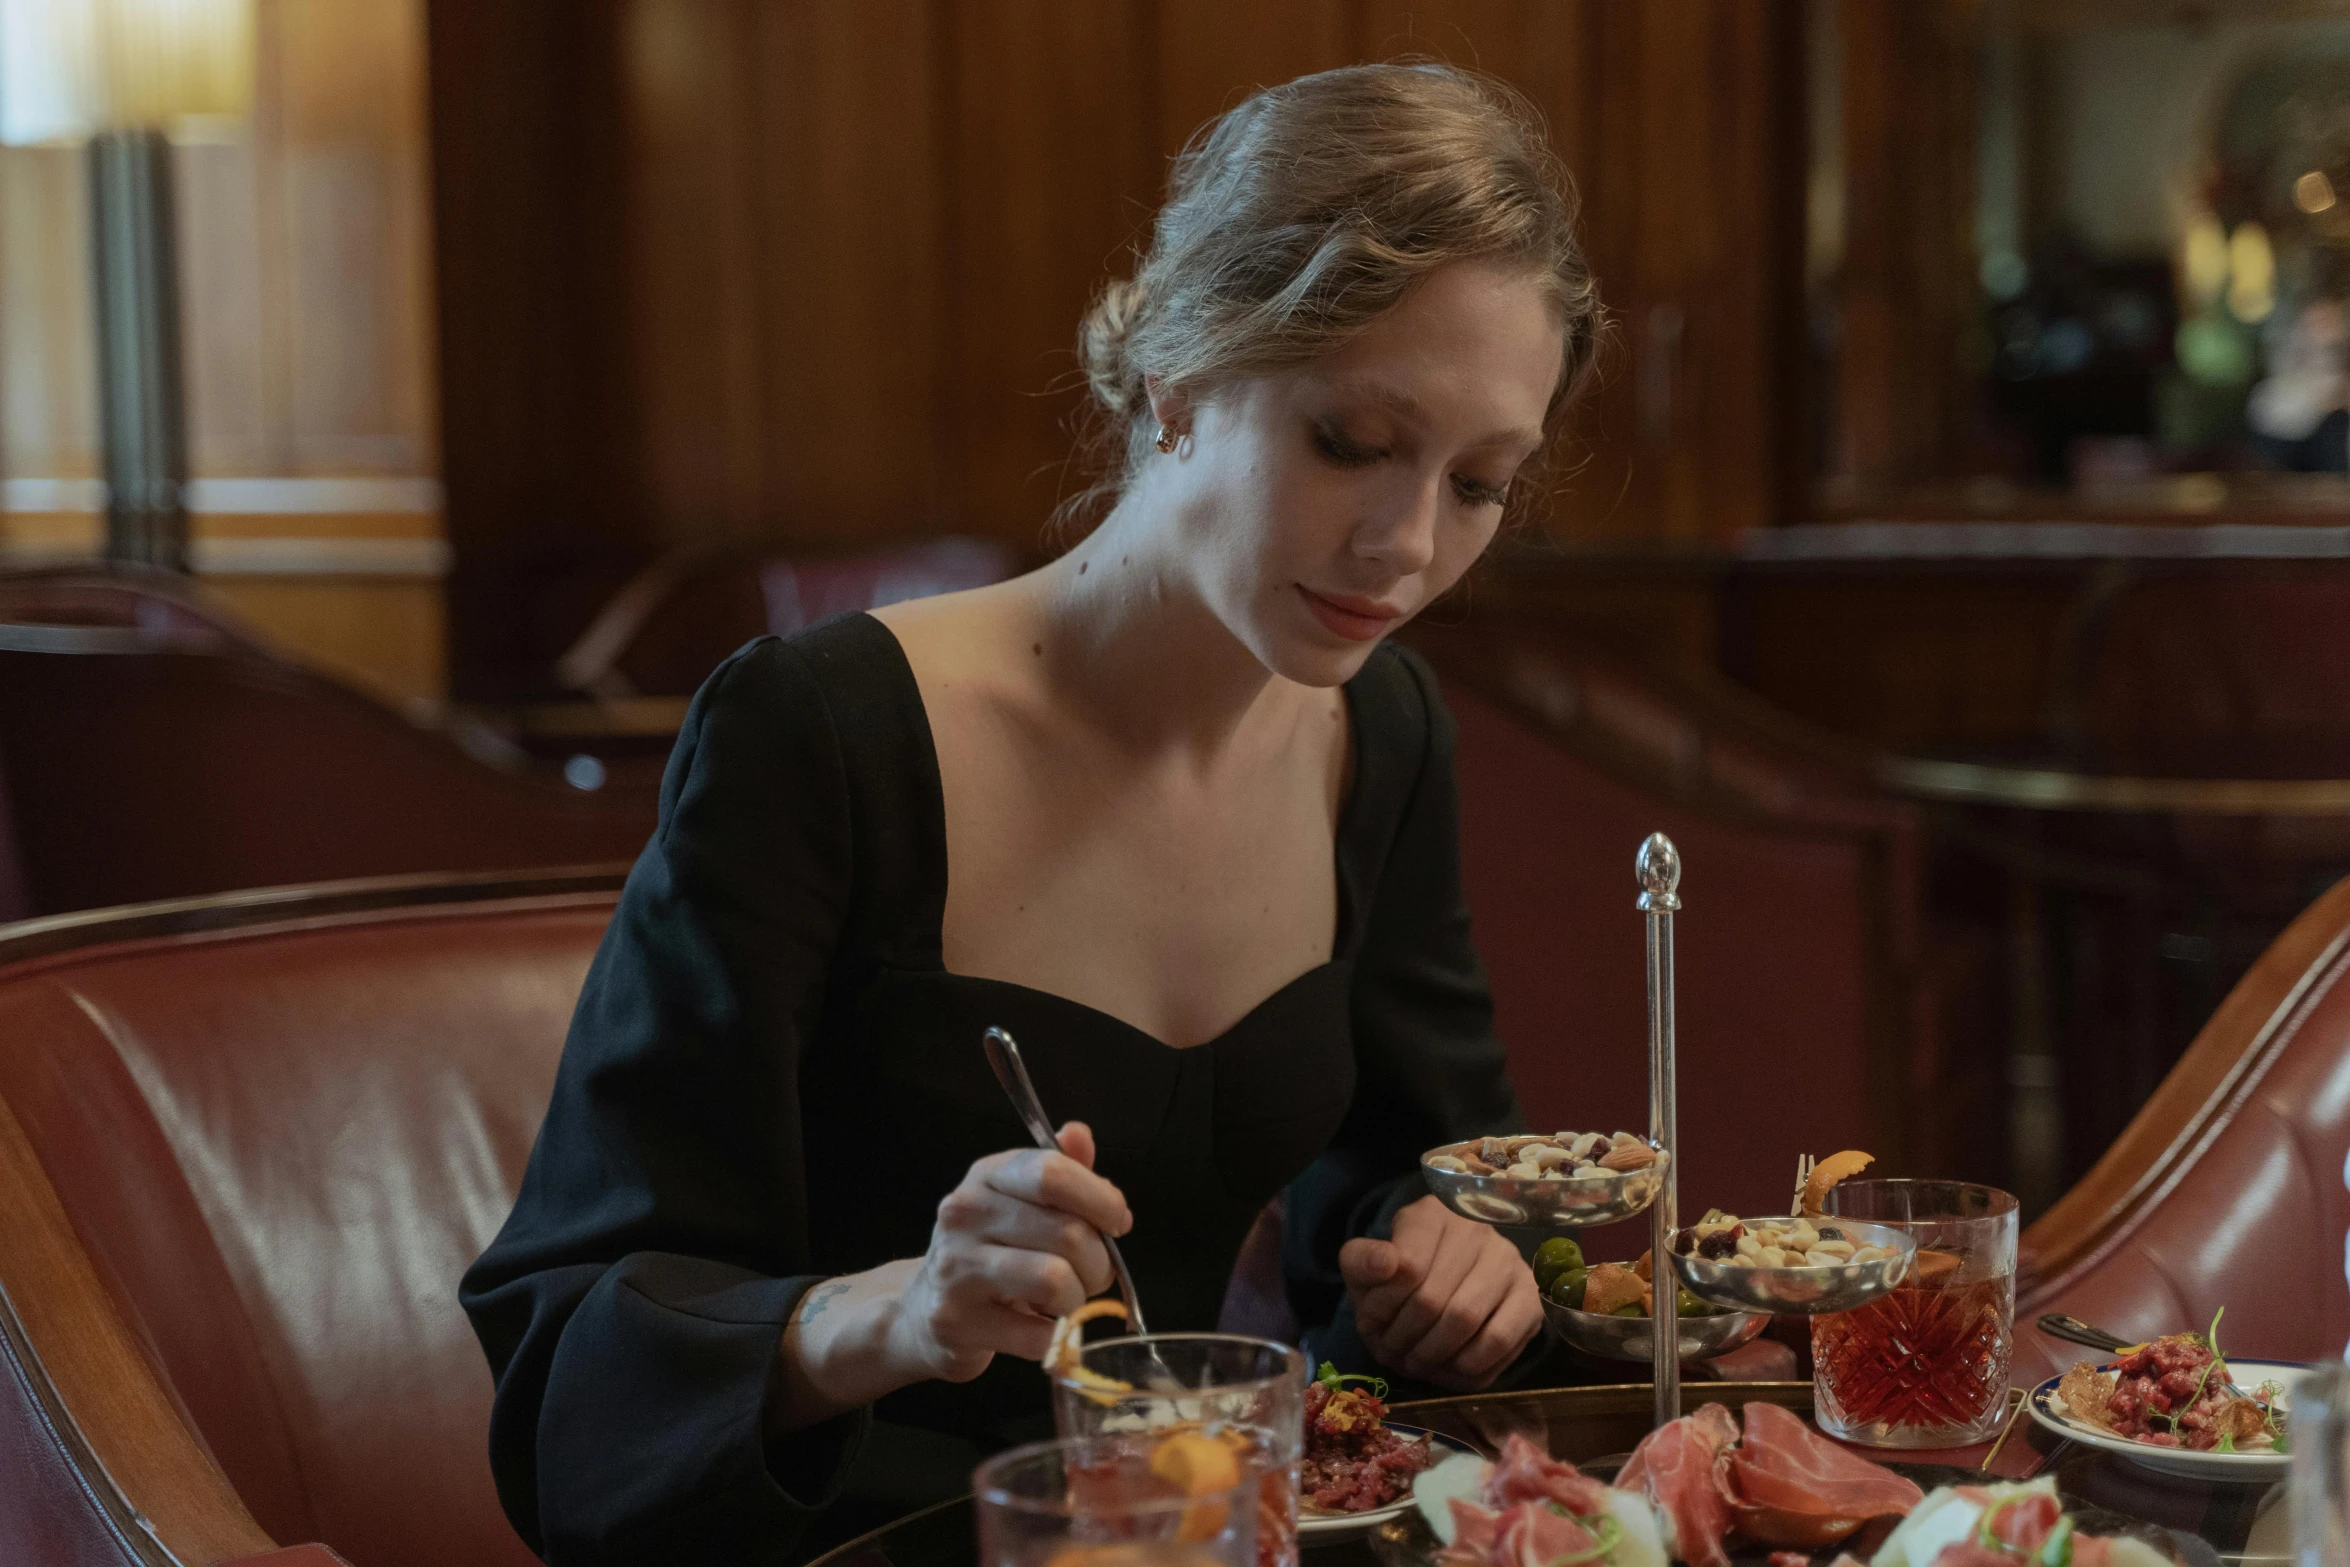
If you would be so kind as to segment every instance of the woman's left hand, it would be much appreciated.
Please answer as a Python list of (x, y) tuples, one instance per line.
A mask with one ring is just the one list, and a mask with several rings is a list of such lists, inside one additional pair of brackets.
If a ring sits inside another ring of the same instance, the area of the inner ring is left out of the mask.
[(1388, 1368), (1459, 1391), (1474, 1391), (1489, 1385), (1542, 1329), (1543, 1313), (1534, 1276), (1514, 1245), (1497, 1231), (1454, 1214), (1431, 1195), (1398, 1212), (1390, 1240), (1354, 1239), (1341, 1248), (1339, 1266), (1355, 1305), (1357, 1325), (1370, 1349)]

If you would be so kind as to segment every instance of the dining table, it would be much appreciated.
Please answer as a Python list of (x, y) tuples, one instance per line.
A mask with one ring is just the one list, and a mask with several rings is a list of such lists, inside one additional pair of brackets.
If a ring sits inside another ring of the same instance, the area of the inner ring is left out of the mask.
[[(1977, 1472), (1981, 1481), (2018, 1480), (2053, 1471), (2067, 1505), (2169, 1530), (2184, 1567), (2234, 1567), (2292, 1560), (2285, 1484), (2198, 1480), (2157, 1472), (2120, 1455), (2065, 1440), (2034, 1423), (2013, 1392), (1998, 1438), (1959, 1449), (1890, 1449), (1853, 1446), (1853, 1450), (1878, 1462)], [(1428, 1428), (1492, 1454), (1511, 1433), (1524, 1433), (1556, 1457), (1605, 1472), (1626, 1457), (1652, 1425), (1652, 1389), (1642, 1382), (1463, 1395), (1396, 1404), (1388, 1410), (1391, 1421)], [(812, 1567), (979, 1567), (973, 1504), (968, 1497), (933, 1505), (817, 1557)], [(1684, 1389), (1685, 1409), (1716, 1401), (1736, 1412), (1750, 1401), (1768, 1401), (1811, 1417), (1814, 1389), (1809, 1381), (1693, 1384)], [(1360, 1538), (1306, 1548), (1302, 1567), (1384, 1567), (1365, 1540)]]

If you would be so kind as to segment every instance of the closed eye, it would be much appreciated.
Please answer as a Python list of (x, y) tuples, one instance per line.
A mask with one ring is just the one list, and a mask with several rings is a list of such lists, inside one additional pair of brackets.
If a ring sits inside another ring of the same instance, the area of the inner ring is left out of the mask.
[(1463, 503), (1474, 506), (1504, 506), (1509, 494), (1506, 486), (1494, 486), (1460, 475), (1455, 475), (1452, 481), (1455, 493)]
[(1311, 438), (1317, 451), (1327, 460), (1335, 465), (1349, 468), (1366, 466), (1388, 455), (1384, 449), (1365, 445), (1352, 440), (1333, 424), (1316, 424)]

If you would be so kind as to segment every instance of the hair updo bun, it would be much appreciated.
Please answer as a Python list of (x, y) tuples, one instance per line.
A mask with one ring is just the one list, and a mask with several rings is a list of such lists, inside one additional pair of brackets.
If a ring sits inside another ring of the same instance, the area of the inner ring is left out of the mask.
[(1080, 362), (1103, 419), (1104, 475), (1073, 507), (1115, 497), (1149, 454), (1156, 429), (1145, 388), (1150, 379), (1203, 396), (1220, 384), (1312, 360), (1342, 347), (1440, 267), (1469, 259), (1523, 263), (1539, 280), (1565, 335), (1565, 356), (1544, 423), (1547, 435), (1588, 376), (1605, 316), (1574, 229), (1575, 200), (1567, 174), (1549, 148), (1537, 114), (1522, 94), (1492, 78), (1447, 64), (1368, 64), (1318, 73), (1258, 92), (1200, 130), (1173, 162), (1167, 197), (1132, 278), (1107, 284), (1078, 329)]
[(1146, 287), (1138, 280), (1114, 280), (1106, 285), (1081, 322), (1079, 332), (1079, 355), (1094, 401), (1121, 425), (1138, 417), (1148, 407), (1142, 377), (1128, 367), (1127, 344), (1146, 305)]

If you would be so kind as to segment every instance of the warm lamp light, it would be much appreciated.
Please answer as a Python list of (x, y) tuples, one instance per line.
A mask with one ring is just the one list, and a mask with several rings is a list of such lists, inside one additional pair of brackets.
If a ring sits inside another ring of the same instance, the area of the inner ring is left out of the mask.
[(255, 51), (253, 0), (0, 0), (0, 143), (23, 144), (89, 140), (94, 294), (98, 329), (100, 407), (108, 499), (107, 552), (112, 559), (180, 569), (186, 557), (186, 453), (170, 152), (162, 131), (188, 116), (239, 117), (252, 105)]
[(2181, 267), (2187, 294), (2195, 307), (2207, 307), (2216, 301), (2226, 286), (2229, 275), (2229, 253), (2226, 232), (2215, 216), (2205, 212), (2195, 217), (2187, 227), (2182, 244)]
[(242, 117), (252, 104), (255, 49), (253, 0), (0, 0), (0, 143), (23, 144), (76, 140), (109, 130), (163, 128), (189, 116)]
[(2263, 321), (2276, 308), (2274, 254), (2265, 228), (2258, 222), (2240, 223), (2230, 236), (2228, 251), (2230, 272), (2227, 294), (2227, 309), (2239, 320), (2252, 325)]

